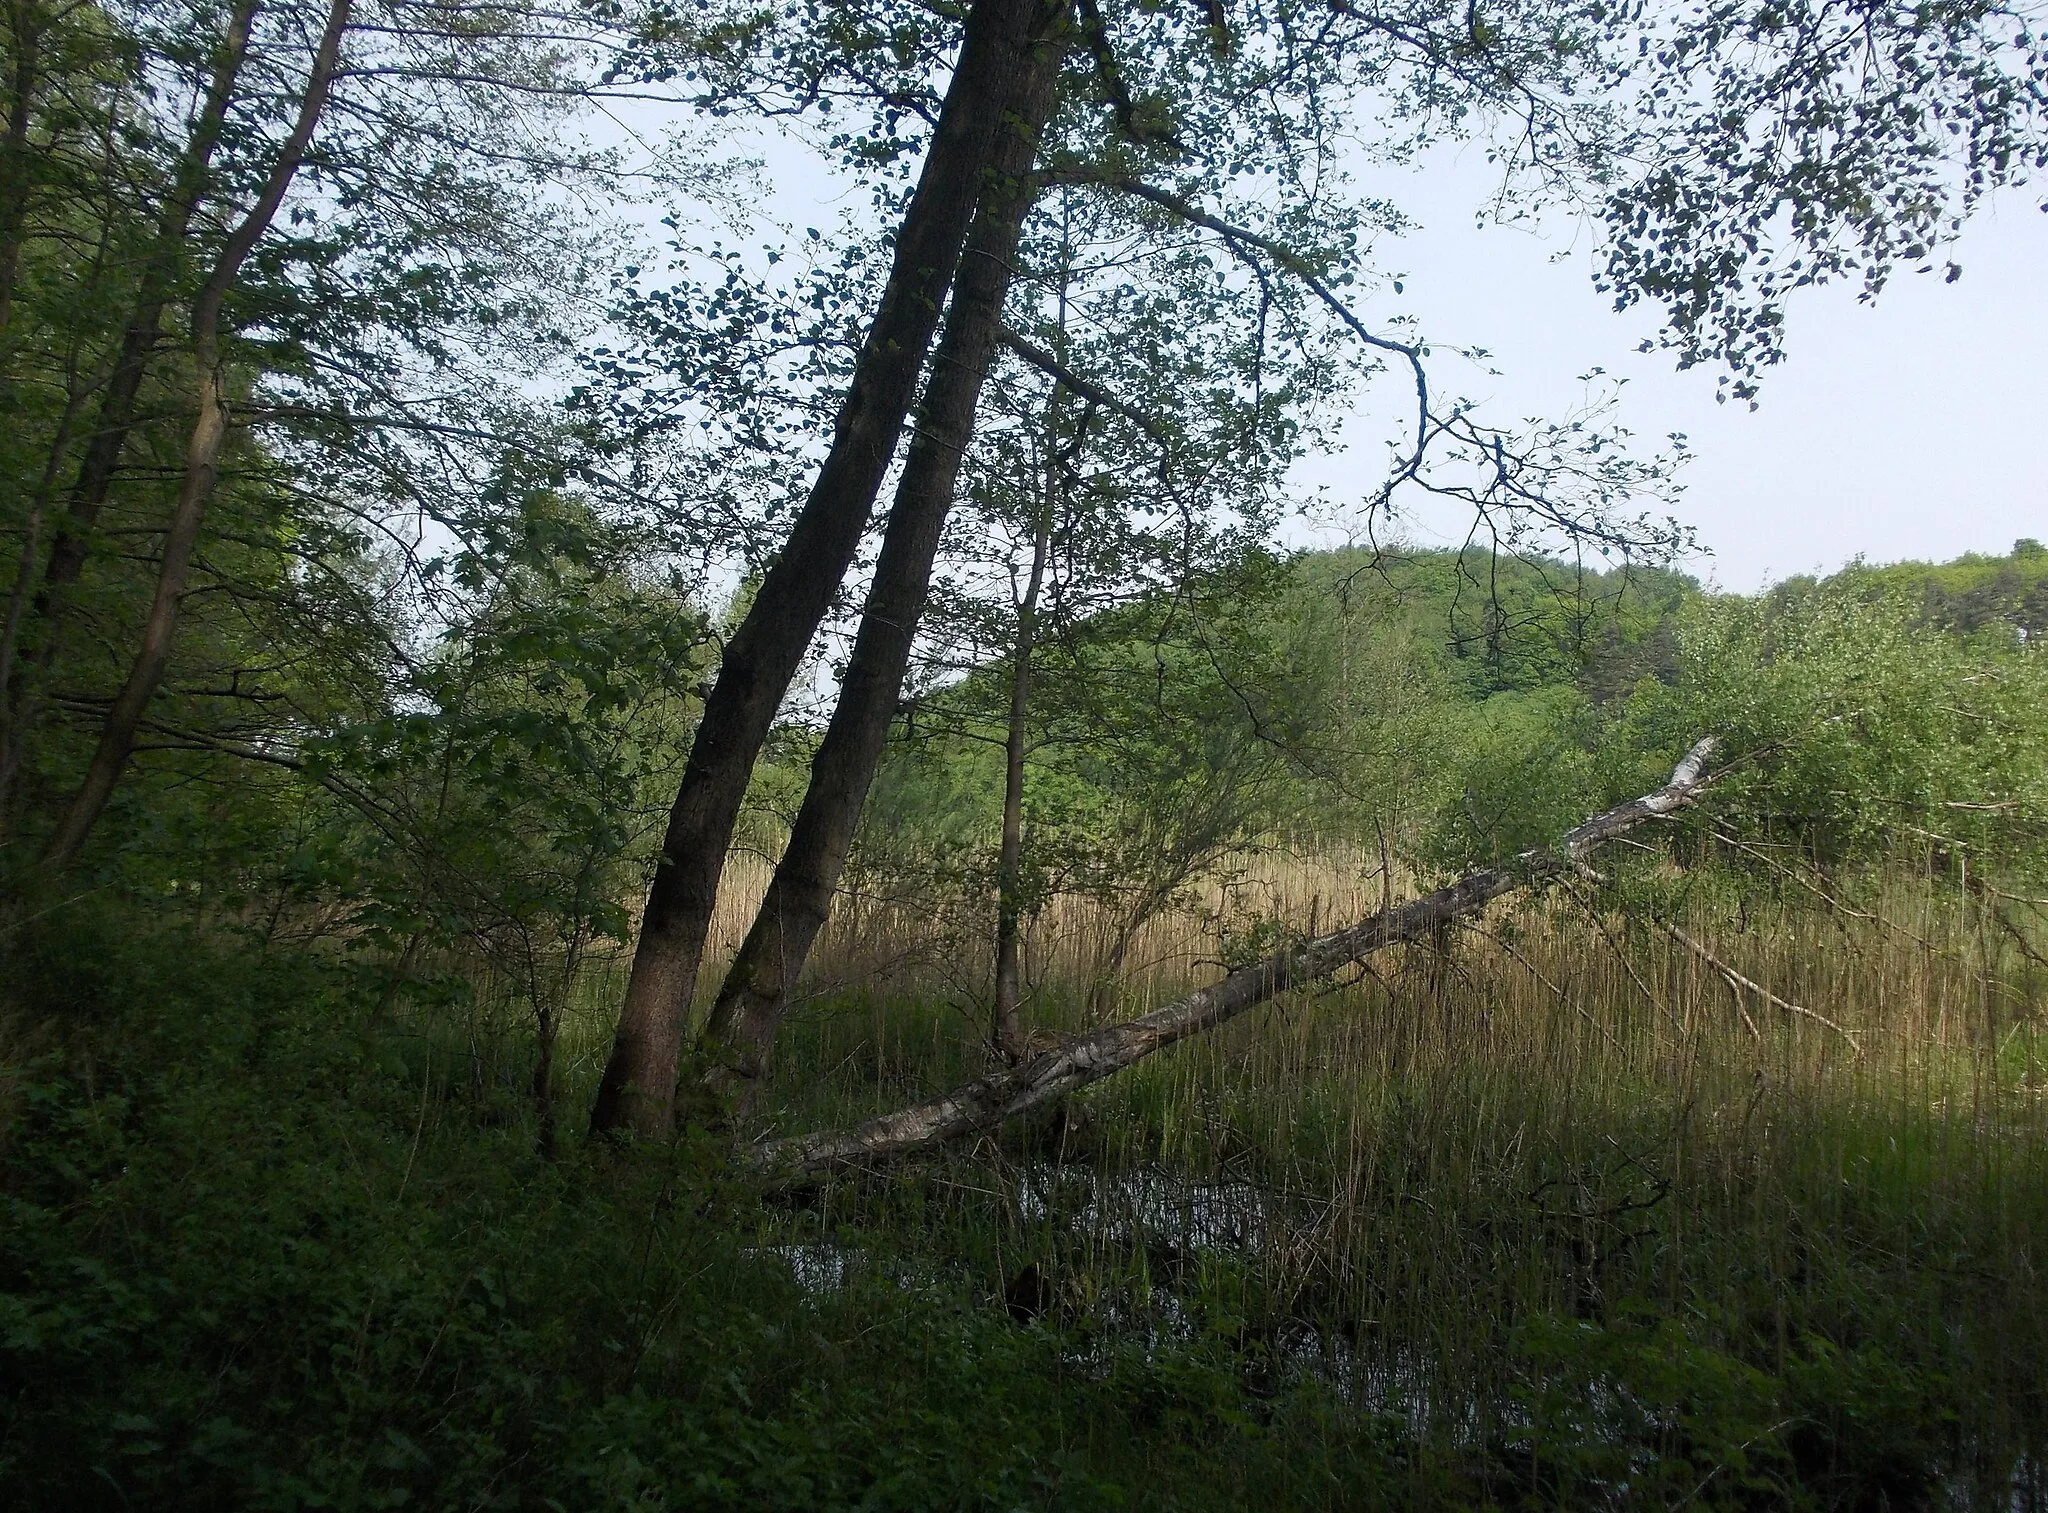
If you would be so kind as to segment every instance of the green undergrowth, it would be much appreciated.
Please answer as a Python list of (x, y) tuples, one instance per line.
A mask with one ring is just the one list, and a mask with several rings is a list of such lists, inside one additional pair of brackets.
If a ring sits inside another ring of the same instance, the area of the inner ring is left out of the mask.
[(163, 931), (122, 942), (75, 926), (14, 954), (0, 1100), (0, 1482), (11, 1505), (78, 1508), (1029, 1508), (1373, 1506), (1425, 1482), (1384, 1423), (1307, 1387), (1279, 1400), (1246, 1398), (1227, 1350), (1122, 1348), (1080, 1360), (1058, 1329), (1020, 1326), (1001, 1305), (944, 1276), (861, 1269), (827, 1292), (806, 1292), (773, 1243), (781, 1218), (728, 1180), (708, 1140), (613, 1155), (569, 1143), (553, 1163), (536, 1157), (533, 1127), (477, 1093), (462, 1041), (374, 1023), (375, 999), (316, 961), (244, 953)]
[[(1988, 1310), (2019, 1309), (2024, 1236), (1986, 1252), (1971, 1214), (1926, 1209), (1914, 1253), (1897, 1220), (1936, 1190), (1909, 1160), (1822, 1212), (1829, 1228), (1800, 1237), (1760, 1187), (1748, 1200), (1787, 1245), (1728, 1235), (1705, 1288), (1649, 1239), (1614, 1260), (1599, 1295), (1521, 1285), (1516, 1268), (1567, 1277), (1597, 1222), (1504, 1229), (1520, 1188), (1485, 1212), (1470, 1176), (1410, 1153), (1406, 1188), (1382, 1205), (1362, 1189), (1345, 1243), (1328, 1223), (1241, 1247), (1173, 1248), (1113, 1219), (1104, 1176), (1191, 1158), (1161, 1121), (1172, 1100), (1134, 1082), (1122, 1144), (1104, 1135), (1120, 1105), (1105, 1095), (1096, 1119), (1016, 1130), (999, 1146), (771, 1202), (734, 1181), (712, 1137), (618, 1152), (568, 1138), (544, 1161), (520, 1087), (517, 1037), (479, 1037), (450, 1003), (397, 1002), (335, 961), (250, 947), (109, 912), (32, 927), (10, 954), (0, 1051), (0, 1477), (8, 1505), (77, 1508), (1878, 1508), (2030, 1506), (2024, 1450), (2043, 1420), (2036, 1372), (1976, 1370)], [(1285, 1179), (1284, 1169), (1218, 1137), (1204, 1180)], [(928, 1070), (883, 1056), (846, 1079), (908, 1085)], [(915, 1008), (898, 1025), (907, 1041), (939, 1035), (933, 1013)], [(1627, 1222), (1648, 1233), (1673, 1210), (1668, 1199)], [(569, 1087), (566, 1134), (590, 1089)], [(1045, 1196), (1019, 1206), (1027, 1173)]]

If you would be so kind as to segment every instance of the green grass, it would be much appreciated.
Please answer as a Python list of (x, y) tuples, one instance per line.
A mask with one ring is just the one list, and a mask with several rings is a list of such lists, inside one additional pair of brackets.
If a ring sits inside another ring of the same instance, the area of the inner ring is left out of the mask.
[(1243, 1399), (1227, 1352), (1113, 1346), (1080, 1362), (1063, 1332), (1019, 1326), (949, 1268), (856, 1267), (844, 1288), (808, 1293), (772, 1248), (790, 1223), (726, 1181), (709, 1141), (613, 1156), (576, 1147), (546, 1163), (495, 1062), (477, 1075), (478, 1040), (433, 1024), (367, 1029), (376, 999), (321, 963), (243, 953), (176, 929), (123, 938), (134, 920), (100, 920), (26, 943), (10, 960), (0, 1191), (0, 1482), (15, 1505), (74, 1508), (793, 1508), (1378, 1506), (1413, 1476), (1383, 1426), (1312, 1387), (1262, 1404)]
[[(1784, 912), (1703, 923), (1730, 958), (1859, 1036), (1773, 1015), (1747, 1031), (1725, 986), (1685, 956), (1638, 941), (1629, 973), (1584, 923), (1538, 911), (1520, 919), (1519, 961), (1478, 937), (1457, 943), (1450, 967), (1414, 955), (1353, 990), (1282, 1004), (1112, 1081), (1054, 1120), (902, 1170), (771, 1203), (733, 1181), (711, 1137), (613, 1154), (570, 1139), (542, 1160), (524, 1084), (530, 1047), (516, 1004), (458, 982), (390, 997), (381, 972), (107, 909), (45, 919), (12, 944), (0, 1060), (0, 1481), (24, 1506), (741, 1508), (1339, 1507), (1772, 1508), (2038, 1507), (2048, 1365), (2035, 1262), (2048, 1242), (2048, 1145), (2032, 978), (1949, 916), (1915, 916), (1917, 940)], [(953, 993), (908, 974), (813, 1000), (791, 1025), (767, 1117), (788, 1128), (854, 1117), (979, 1069), (978, 1031)], [(564, 1035), (565, 1129), (582, 1116), (603, 1042), (603, 984), (593, 985)], [(1894, 918), (1926, 900), (1885, 882)], [(1042, 1009), (1074, 1016), (1082, 995), (1045, 994)]]

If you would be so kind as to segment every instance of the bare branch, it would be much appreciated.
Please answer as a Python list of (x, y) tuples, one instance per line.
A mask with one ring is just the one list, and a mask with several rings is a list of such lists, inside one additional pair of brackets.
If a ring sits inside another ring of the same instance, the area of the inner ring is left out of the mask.
[(1055, 356), (1016, 331), (1006, 327), (999, 332), (998, 338), (1004, 346), (1024, 361), (1081, 397), (1128, 420), (1163, 449), (1170, 448), (1170, 441), (1158, 424), (1138, 408), (1061, 363)]
[(1504, 866), (1476, 871), (1443, 888), (1346, 929), (1282, 950), (1160, 1010), (1078, 1036), (1018, 1066), (983, 1077), (923, 1103), (840, 1130), (762, 1142), (745, 1148), (744, 1159), (778, 1187), (802, 1186), (836, 1170), (919, 1151), (981, 1132), (1106, 1077), (1182, 1040), (1210, 1031), (1290, 989), (1304, 987), (1388, 945), (1417, 940), (1534, 881), (1571, 870), (1602, 843), (1689, 806), (1708, 781), (1705, 766), (1720, 743), (1710, 735), (1698, 741), (1662, 788), (1592, 817), (1566, 835), (1555, 850), (1531, 849)]
[(1746, 991), (1789, 1014), (1810, 1019), (1840, 1035), (1860, 1057), (1860, 1044), (1852, 1033), (1827, 1016), (1782, 998), (1725, 963), (1702, 943), (1692, 937), (1676, 925), (1662, 920), (1655, 920), (1659, 927), (1676, 942), (1718, 973), (1738, 995)]

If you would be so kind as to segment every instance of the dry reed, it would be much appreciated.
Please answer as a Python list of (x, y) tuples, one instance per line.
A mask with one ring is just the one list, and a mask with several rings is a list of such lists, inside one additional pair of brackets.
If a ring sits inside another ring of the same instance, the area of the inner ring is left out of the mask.
[[(1878, 1340), (1898, 1356), (1935, 1350), (1944, 1372), (1970, 1371), (1992, 1405), (2048, 1387), (2048, 1340), (2033, 1323), (2037, 1260), (2048, 1237), (2048, 1069), (2037, 1056), (2037, 1017), (2048, 978), (1976, 903), (1902, 866), (1838, 881), (1837, 907), (1792, 890), (1774, 902), (1718, 902), (1710, 887), (1679, 924), (1739, 975), (1735, 982), (1663, 931), (1560, 892), (1510, 903), (1439, 944), (1376, 957), (1350, 981), (1299, 994), (1107, 1083), (1041, 1141), (986, 1142), (910, 1182), (852, 1182), (825, 1195), (811, 1233), (849, 1222), (874, 1245), (892, 1230), (922, 1256), (949, 1253), (994, 1292), (1023, 1257), (1059, 1272), (1063, 1310), (1123, 1325), (1222, 1286), (1243, 1338), (1321, 1355), (1361, 1390), (1446, 1433), (1483, 1436), (1516, 1402), (1521, 1364), (1502, 1344), (1531, 1319), (1608, 1319), (1643, 1306), (1690, 1320), (1726, 1346), (1799, 1360), (1814, 1340)], [(843, 898), (782, 1048), (772, 1119), (785, 1128), (844, 1121), (948, 1084), (985, 1066), (986, 921), (980, 908), (875, 884)], [(1105, 907), (1066, 899), (1036, 919), (1027, 960), (1036, 1022), (1056, 1029), (1144, 1008), (1216, 973), (1234, 927), (1310, 931), (1359, 917), (1410, 881), (1377, 877), (1374, 858), (1334, 850), (1245, 856), (1140, 931), (1112, 1000), (1092, 990), (1115, 926)], [(719, 949), (731, 950), (766, 879), (766, 866), (742, 860), (720, 902)]]

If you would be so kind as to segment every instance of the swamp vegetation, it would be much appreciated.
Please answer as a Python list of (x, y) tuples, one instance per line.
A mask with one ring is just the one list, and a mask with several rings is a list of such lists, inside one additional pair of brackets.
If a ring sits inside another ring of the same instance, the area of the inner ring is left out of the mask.
[[(1587, 801), (1619, 746), (1739, 697), (1757, 750), (1790, 733), (1825, 743), (1846, 696), (1864, 728), (1805, 771), (1835, 795), (1832, 836), (1815, 827), (1794, 750), (1733, 772), (1650, 849), (1362, 963), (974, 1143), (776, 1195), (728, 1158), (732, 1138), (851, 1124), (985, 1072), (992, 897), (958, 834), (909, 846), (911, 796), (999, 779), (1000, 748), (962, 746), (957, 766), (907, 741), (891, 758), (884, 826), (829, 923), (764, 1096), (731, 1123), (628, 1154), (544, 1132), (594, 1094), (627, 961), (616, 943), (587, 947), (551, 1019), (551, 1094), (538, 1104), (532, 980), (459, 943), (399, 952), (301, 894), (281, 906), (244, 874), (79, 899), (19, 926), (11, 952), (7, 1096), (9, 1476), (73, 1500), (293, 1506), (558, 1502), (566, 1506), (2035, 1506), (2044, 1385), (2033, 1295), (2048, 1212), (2044, 933), (2007, 811), (1951, 808), (1984, 842), (1920, 838), (1909, 792), (1975, 792), (2041, 767), (2047, 671), (2011, 642), (1965, 641), (1856, 574), (1759, 602), (1690, 600), (1636, 643), (1672, 663), (1619, 705), (1595, 706), (1569, 684), (1493, 694), (1479, 734), (1448, 642), (1437, 714), (1461, 777), (1436, 813), (1409, 812), (1390, 880), (1376, 844), (1306, 830), (1330, 810), (1265, 811), (1133, 933), (1120, 894), (1053, 888), (1029, 911), (1023, 1012), (1041, 1038), (1142, 1011), (1284, 937), (1372, 913), (1510, 783), (1519, 816)], [(1806, 618), (1852, 666), (1785, 657), (1707, 691), (1691, 674)], [(771, 869), (742, 855), (727, 874), (713, 957), (735, 950)], [(1943, 717), (1926, 700), (1989, 698)]]
[[(1662, 322), (1653, 340), (1754, 400), (1803, 285), (1937, 267), (1965, 216), (2048, 161), (2039, 16), (2025, 6), (1147, 3), (452, 6), (437, 0), (0, 4), (0, 527), (10, 562), (0, 634), (0, 1494), (54, 1508), (2005, 1508), (2048, 1507), (2048, 1042), (2048, 549), (1870, 568), (1728, 595), (1687, 576), (1670, 448), (1643, 452), (1612, 404), (1509, 427), (1454, 394), (1458, 366), (1401, 316), (1397, 209), (1356, 184), (1468, 143), (1500, 171), (1492, 211), (1596, 227), (1602, 284)], [(1389, 456), (1347, 501), (1301, 499), (1293, 479), (1349, 418), (1382, 429)], [(779, 224), (775, 178), (797, 159), (836, 186), (831, 228)], [(1472, 528), (1463, 547), (1416, 546), (1401, 512), (1424, 499)]]

